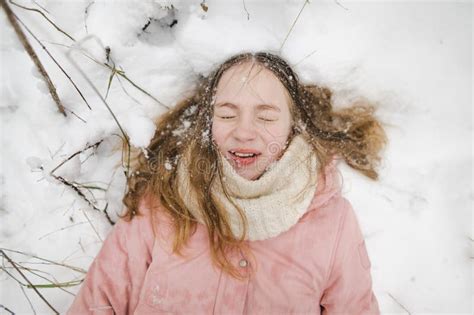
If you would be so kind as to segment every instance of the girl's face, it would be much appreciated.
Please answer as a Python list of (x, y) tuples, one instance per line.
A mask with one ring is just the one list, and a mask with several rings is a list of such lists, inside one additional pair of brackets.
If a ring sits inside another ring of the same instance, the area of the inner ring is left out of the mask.
[(227, 159), (239, 175), (250, 180), (258, 179), (272, 162), (277, 161), (283, 153), (291, 130), (292, 121), (290, 111), (290, 103), (286, 88), (272, 72), (259, 64), (248, 62), (233, 66), (224, 72), (218, 84), (215, 97), (212, 130), (213, 139), (222, 155)]

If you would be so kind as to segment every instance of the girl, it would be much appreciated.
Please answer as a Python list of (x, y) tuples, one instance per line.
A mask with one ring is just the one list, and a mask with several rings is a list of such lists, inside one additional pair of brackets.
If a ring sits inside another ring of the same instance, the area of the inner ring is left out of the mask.
[(184, 100), (159, 118), (156, 132), (148, 148), (137, 156), (124, 201), (126, 212), (110, 233), (93, 263), (68, 313), (169, 314), (379, 314), (378, 304), (372, 290), (371, 267), (363, 236), (351, 204), (341, 194), (341, 183), (336, 164), (341, 158), (351, 167), (375, 181), (378, 175), (374, 168), (380, 159), (379, 154), (387, 140), (380, 123), (374, 118), (372, 106), (359, 104), (339, 111), (332, 110), (330, 89), (302, 84), (287, 62), (278, 56), (267, 52), (238, 54), (224, 62), (198, 85), (194, 95)]

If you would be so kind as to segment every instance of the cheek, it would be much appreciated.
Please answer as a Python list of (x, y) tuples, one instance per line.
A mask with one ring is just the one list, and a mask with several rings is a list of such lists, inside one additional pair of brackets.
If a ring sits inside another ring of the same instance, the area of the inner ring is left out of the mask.
[(211, 131), (213, 140), (220, 149), (224, 144), (226, 136), (226, 129), (217, 122), (214, 122), (212, 126), (212, 130)]
[(265, 141), (269, 155), (277, 159), (281, 154), (285, 146), (287, 140), (289, 136), (291, 129), (291, 125), (287, 124), (282, 125), (274, 126), (268, 128), (266, 133)]
[(281, 121), (281, 123), (273, 125), (269, 125), (265, 126), (265, 130), (267, 135), (267, 140), (271, 140), (275, 142), (283, 143), (287, 140), (291, 130), (291, 125), (289, 122), (285, 121)]
[(267, 143), (267, 147), (266, 149), (268, 156), (272, 161), (279, 158), (282, 154), (284, 149), (285, 143), (285, 141), (280, 141), (280, 139), (273, 139), (273, 140)]

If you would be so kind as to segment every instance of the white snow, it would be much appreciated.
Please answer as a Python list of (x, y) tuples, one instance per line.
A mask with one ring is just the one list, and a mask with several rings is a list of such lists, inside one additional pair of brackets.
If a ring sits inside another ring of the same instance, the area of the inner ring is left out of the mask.
[[(0, 159), (0, 247), (25, 253), (87, 270), (111, 227), (103, 213), (94, 209), (71, 188), (50, 175), (51, 171), (71, 155), (103, 139), (97, 150), (89, 149), (77, 155), (54, 172), (80, 189), (98, 210), (106, 208), (112, 219), (117, 220), (125, 187), (124, 171), (120, 167), (122, 134), (110, 112), (75, 66), (74, 62), (104, 97), (133, 146), (146, 147), (153, 135), (155, 119), (167, 109), (159, 103), (172, 106), (189, 94), (199, 74), (207, 75), (213, 66), (240, 51), (279, 50), (304, 2), (295, 0), (261, 1), (205, 1), (209, 11), (202, 10), (201, 0), (135, 1), (69, 1), (15, 1), (39, 9), (39, 5), (48, 11), (47, 16), (76, 40), (76, 47), (83, 47), (97, 62), (70, 48), (74, 43), (47, 23), (39, 14), (12, 6), (13, 10), (43, 43), (71, 76), (91, 106), (91, 111), (67, 79), (30, 35), (29, 40), (49, 74), (67, 111), (67, 118), (59, 113), (42, 78), (23, 48), (4, 13), (0, 14), (1, 44), (1, 100), (0, 104), (2, 141)], [(431, 313), (472, 314), (473, 223), (472, 218), (472, 135), (472, 3), (468, 1), (339, 1), (311, 1), (307, 3), (281, 51), (303, 81), (326, 85), (333, 89), (335, 106), (342, 107), (362, 96), (378, 105), (377, 116), (384, 122), (389, 141), (380, 170), (380, 181), (373, 182), (341, 164), (344, 180), (344, 194), (351, 202), (362, 226), (371, 260), (374, 290), (384, 314)], [(34, 313), (51, 313), (51, 309), (30, 288), (22, 287), (4, 271), (0, 271), (0, 314), (6, 314), (4, 307), (17, 314)], [(84, 274), (59, 265), (38, 264), (39, 260), (11, 251), (4, 251), (10, 258), (26, 267), (41, 269), (43, 276), (64, 283), (83, 278)], [(79, 285), (63, 288), (39, 288), (40, 292), (60, 312), (66, 312)], [(121, 74), (115, 74), (107, 94), (111, 70), (102, 65), (107, 59), (104, 47), (109, 47), (112, 64), (152, 97), (135, 88)], [(2, 259), (2, 267), (25, 283), (6, 260)], [(24, 271), (34, 284), (48, 284), (46, 280)]]

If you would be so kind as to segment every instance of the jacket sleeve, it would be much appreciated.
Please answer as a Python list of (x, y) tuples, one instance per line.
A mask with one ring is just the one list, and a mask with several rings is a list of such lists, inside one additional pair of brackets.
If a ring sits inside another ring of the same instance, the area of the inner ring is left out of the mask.
[(372, 289), (372, 281), (370, 271), (371, 264), (367, 251), (364, 239), (355, 213), (351, 205), (348, 200), (342, 197), (343, 205), (343, 209), (342, 218), (339, 225), (335, 246), (332, 256), (332, 263), (327, 280), (327, 284), (321, 299), (322, 314), (328, 315), (333, 314), (380, 314), (378, 303)]
[(79, 291), (66, 314), (132, 314), (138, 302), (139, 295), (148, 267), (151, 262), (154, 237), (152, 225), (147, 210), (140, 209), (141, 215), (134, 217), (130, 222), (120, 219), (114, 226), (104, 242), (102, 247), (91, 265)]

